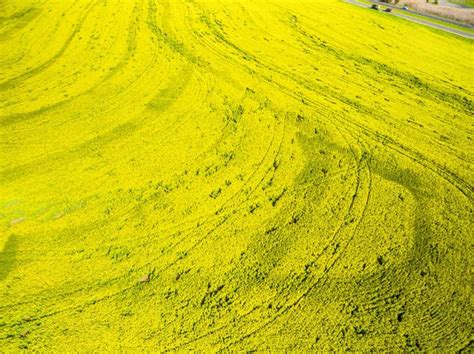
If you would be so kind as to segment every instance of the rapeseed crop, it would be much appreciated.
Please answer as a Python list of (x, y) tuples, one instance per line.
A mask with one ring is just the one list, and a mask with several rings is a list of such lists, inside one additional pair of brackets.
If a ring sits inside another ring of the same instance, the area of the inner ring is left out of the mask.
[(20, 350), (70, 352), (79, 351), (251, 350), (272, 351), (452, 351), (472, 348), (473, 110), (474, 86), (472, 41), (334, 0), (269, 1), (140, 0), (130, 1), (82, 1), (2, 0), (0, 7), (0, 348), (7, 353)]

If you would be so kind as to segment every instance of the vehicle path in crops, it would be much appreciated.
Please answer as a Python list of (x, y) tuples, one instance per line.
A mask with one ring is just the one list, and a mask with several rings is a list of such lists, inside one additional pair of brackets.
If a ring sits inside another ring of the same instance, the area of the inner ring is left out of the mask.
[(237, 0), (141, 0), (119, 1), (83, 0), (1, 0), (0, 15), (0, 351), (64, 352), (181, 351), (347, 352), (392, 351), (455, 352), (472, 347), (473, 197), (474, 138), (472, 41), (334, 0)]

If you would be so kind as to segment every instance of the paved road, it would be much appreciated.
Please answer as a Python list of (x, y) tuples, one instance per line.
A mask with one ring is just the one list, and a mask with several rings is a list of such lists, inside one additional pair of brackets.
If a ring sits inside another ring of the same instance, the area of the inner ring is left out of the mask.
[[(415, 15), (422, 16), (428, 19), (432, 19), (440, 21), (442, 21), (448, 24), (452, 24), (463, 27), (474, 29), (474, 26), (470, 24), (457, 21), (445, 18), (428, 13), (421, 13), (413, 10), (407, 9), (409, 10), (403, 10), (403, 13), (410, 13)], [(392, 9), (400, 10), (400, 7), (397, 6), (392, 4), (384, 3), (380, 3), (380, 1), (374, 0), (370, 0), (372, 3), (377, 4), (384, 6), (394, 8)]]
[[(437, 29), (453, 34), (460, 36), (465, 38), (474, 39), (474, 34), (458, 29), (431, 22), (431, 21), (413, 17), (399, 12), (396, 10), (390, 13), (387, 13), (387, 15), (392, 15), (398, 17), (420, 24), (433, 28)], [(367, 3), (362, 3), (356, 0), (344, 0), (348, 3), (361, 7), (366, 8), (370, 8), (370, 5), (366, 4)], [(429, 18), (431, 16), (425, 16)], [(448, 23), (450, 21), (444, 21)]]

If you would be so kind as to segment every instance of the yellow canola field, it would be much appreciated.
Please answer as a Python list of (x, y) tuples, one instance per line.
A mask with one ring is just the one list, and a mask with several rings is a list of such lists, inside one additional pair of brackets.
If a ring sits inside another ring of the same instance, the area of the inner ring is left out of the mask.
[(94, 1), (4, 0), (0, 2), (0, 352), (24, 350), (65, 352), (86, 351), (244, 350), (277, 351), (441, 351), (472, 350), (473, 286), (473, 107), (474, 93), (473, 42), (336, 0), (291, 0), (245, 1), (166, 0)]

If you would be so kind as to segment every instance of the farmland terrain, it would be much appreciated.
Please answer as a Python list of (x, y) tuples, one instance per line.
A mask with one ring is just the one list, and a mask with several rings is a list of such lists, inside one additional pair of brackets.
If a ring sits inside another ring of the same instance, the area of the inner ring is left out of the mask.
[(337, 0), (308, 0), (228, 1), (182, 0), (89, 1), (3, 0), (0, 4), (0, 351), (71, 351), (179, 350), (344, 351), (472, 351), (473, 347), (473, 110), (474, 90), (473, 41)]

